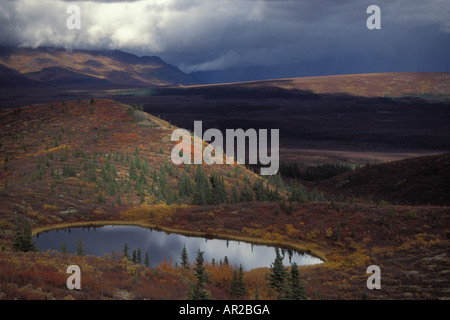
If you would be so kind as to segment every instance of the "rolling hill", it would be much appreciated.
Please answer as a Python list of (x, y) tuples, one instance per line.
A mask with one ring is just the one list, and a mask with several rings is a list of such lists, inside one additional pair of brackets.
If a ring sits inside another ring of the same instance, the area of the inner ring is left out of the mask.
[(28, 48), (21, 48), (1, 47), (0, 52), (0, 64), (17, 72), (24, 77), (47, 85), (56, 86), (88, 84), (112, 84), (126, 86), (163, 86), (190, 85), (198, 83), (174, 66), (166, 63), (157, 56), (148, 56), (138, 57), (132, 54), (119, 51), (94, 51), (78, 50), (68, 51), (63, 49), (45, 48), (32, 49)]
[(372, 165), (359, 169), (341, 174), (326, 181), (321, 184), (321, 190), (326, 191), (335, 196), (345, 196), (349, 198), (353, 197), (378, 201), (385, 201), (395, 204), (428, 205), (439, 205), (448, 206), (450, 202), (449, 196), (450, 192), (450, 153), (421, 157)]
[(26, 77), (15, 70), (9, 68), (3, 65), (0, 65), (0, 85), (2, 88), (35, 87), (40, 87), (44, 84)]
[(204, 87), (214, 86), (227, 87), (231, 89), (236, 87), (249, 89), (268, 88), (276, 88), (294, 91), (304, 91), (316, 94), (344, 94), (362, 97), (398, 97), (411, 96), (416, 97), (439, 96), (448, 97), (450, 94), (450, 73), (428, 72), (399, 72), (393, 73), (354, 74), (344, 75), (290, 78), (233, 83), (212, 85), (204, 85)]
[(248, 193), (253, 200), (253, 186), (259, 179), (258, 175), (241, 165), (174, 165), (171, 160), (171, 152), (176, 143), (171, 141), (171, 134), (176, 128), (169, 123), (132, 107), (110, 100), (83, 100), (35, 105), (17, 108), (7, 108), (0, 110), (0, 220), (13, 222), (15, 213), (21, 213), (30, 217), (38, 225), (58, 222), (89, 219), (97, 211), (96, 218), (108, 218), (119, 212), (141, 205), (189, 205), (193, 204), (206, 205), (248, 201)]

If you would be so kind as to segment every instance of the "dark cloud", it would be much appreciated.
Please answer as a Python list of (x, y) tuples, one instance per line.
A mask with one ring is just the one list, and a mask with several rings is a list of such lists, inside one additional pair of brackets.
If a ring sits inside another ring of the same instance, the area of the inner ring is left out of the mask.
[[(56, 46), (68, 48), (99, 49), (120, 49), (142, 55), (158, 55), (187, 72), (199, 71), (203, 72), (242, 68), (259, 68), (270, 70), (291, 66), (300, 73), (315, 65), (319, 73), (327, 73), (319, 63), (327, 64), (329, 73), (339, 73), (374, 71), (450, 71), (448, 59), (450, 55), (450, 2), (438, 0), (412, 0), (378, 1), (381, 11), (381, 30), (368, 30), (366, 26), (367, 8), (374, 1), (358, 0), (285, 1), (229, 0), (165, 0), (107, 1), (17, 0), (13, 1), (2, 1), (0, 7), (1, 43), (29, 46)], [(66, 26), (67, 6), (77, 4), (81, 9), (81, 30), (68, 30)]]

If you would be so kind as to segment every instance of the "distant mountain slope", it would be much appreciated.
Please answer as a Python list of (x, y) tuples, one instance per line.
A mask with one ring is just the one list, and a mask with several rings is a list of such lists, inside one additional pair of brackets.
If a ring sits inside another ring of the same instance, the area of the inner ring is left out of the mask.
[(414, 72), (409, 73), (384, 73), (343, 75), (311, 77), (291, 78), (272, 80), (255, 81), (215, 85), (218, 86), (231, 87), (235, 86), (251, 88), (276, 87), (276, 88), (307, 91), (317, 94), (347, 94), (356, 96), (375, 97), (391, 97), (416, 96), (425, 98), (428, 96), (450, 96), (450, 73)]
[(119, 51), (93, 51), (79, 50), (67, 51), (63, 49), (42, 48), (38, 49), (18, 48), (0, 48), (0, 64), (8, 68), (16, 71), (24, 77), (47, 84), (55, 85), (107, 83), (136, 86), (159, 86), (190, 85), (198, 83), (174, 66), (166, 63), (158, 57), (150, 56), (138, 57), (132, 54)]
[(385, 200), (391, 203), (419, 205), (450, 205), (450, 153), (421, 157), (369, 166), (353, 171), (342, 174), (323, 182), (320, 189), (337, 196), (342, 195), (342, 196), (371, 199), (377, 201)]
[(42, 84), (38, 82), (28, 78), (25, 76), (16, 71), (5, 66), (0, 64), (0, 85), (2, 88), (15, 87), (39, 86)]
[(25, 72), (24, 76), (29, 79), (54, 85), (79, 84), (90, 84), (111, 83), (111, 81), (93, 76), (91, 76), (76, 72), (69, 69), (58, 67), (46, 67), (39, 71), (26, 73)]

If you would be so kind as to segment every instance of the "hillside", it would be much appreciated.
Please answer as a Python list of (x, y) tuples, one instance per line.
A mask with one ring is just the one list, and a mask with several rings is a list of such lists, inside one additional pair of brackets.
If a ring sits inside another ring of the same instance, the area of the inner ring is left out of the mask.
[(93, 51), (79, 50), (67, 51), (63, 49), (43, 48), (34, 49), (2, 47), (0, 51), (0, 64), (17, 72), (24, 77), (47, 85), (54, 86), (89, 84), (111, 84), (126, 86), (149, 86), (186, 85), (197, 84), (194, 80), (175, 67), (162, 61), (159, 57), (153, 56), (138, 57), (132, 54), (119, 51)]
[(16, 71), (5, 66), (0, 64), (0, 87), (5, 88), (30, 87), (41, 87), (43, 83), (30, 79)]
[[(170, 153), (175, 143), (169, 140), (175, 126), (157, 117), (141, 112), (141, 106), (129, 106), (106, 98), (34, 105), (0, 110), (0, 299), (185, 299), (190, 284), (194, 278), (194, 268), (186, 270), (164, 261), (154, 269), (124, 258), (120, 253), (103, 257), (81, 256), (59, 252), (21, 252), (12, 245), (19, 215), (30, 222), (34, 232), (77, 225), (92, 226), (112, 223), (138, 225), (172, 232), (269, 244), (316, 254), (326, 262), (321, 265), (300, 267), (308, 299), (358, 299), (364, 296), (374, 299), (448, 299), (448, 227), (449, 209), (437, 206), (383, 205), (353, 199), (329, 201), (316, 191), (309, 192), (299, 184), (289, 186), (277, 177), (262, 182), (259, 176), (239, 165), (203, 166), (172, 165)], [(231, 299), (229, 288), (232, 281), (233, 267), (206, 262), (206, 268), (210, 282), (206, 286), (214, 299)], [(244, 272), (249, 294), (242, 299), (253, 299), (257, 294), (264, 299), (277, 299), (267, 284), (267, 267)], [(74, 291), (65, 288), (67, 266), (74, 263), (83, 269), (83, 289)], [(365, 291), (367, 278), (366, 267), (373, 263), (383, 269), (382, 290)], [(387, 178), (393, 178), (387, 171)]]
[(259, 176), (240, 165), (217, 165), (213, 166), (173, 165), (170, 155), (175, 142), (170, 141), (171, 134), (175, 127), (165, 121), (134, 108), (111, 100), (74, 101), (1, 110), (0, 121), (0, 183), (1, 191), (0, 220), (3, 226), (11, 226), (17, 213), (28, 216), (36, 227), (53, 223), (94, 219), (108, 219), (118, 213), (140, 205), (167, 205), (216, 204), (246, 201), (253, 199), (253, 188)]
[(385, 201), (395, 204), (428, 205), (441, 205), (448, 206), (450, 202), (449, 196), (450, 192), (450, 153), (421, 157), (372, 165), (359, 169), (341, 174), (326, 181), (320, 185), (320, 189), (334, 196), (344, 196), (348, 198), (361, 198), (366, 200)]
[(282, 89), (306, 91), (316, 94), (344, 94), (365, 97), (403, 97), (407, 96), (420, 97), (433, 97), (431, 96), (448, 97), (450, 94), (450, 73), (428, 72), (409, 72), (407, 73), (388, 73), (358, 74), (293, 78), (255, 81), (206, 86), (240, 87), (249, 88), (278, 88)]

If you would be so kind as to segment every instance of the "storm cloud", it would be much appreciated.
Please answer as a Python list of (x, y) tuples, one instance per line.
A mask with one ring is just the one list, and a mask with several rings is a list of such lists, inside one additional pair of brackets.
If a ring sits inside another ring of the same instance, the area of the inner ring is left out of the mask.
[[(117, 49), (141, 55), (158, 55), (168, 62), (176, 65), (186, 72), (203, 72), (242, 68), (264, 68), (272, 70), (298, 66), (300, 73), (310, 67), (313, 74), (385, 71), (450, 71), (450, 2), (443, 0), (399, 0), (383, 1), (349, 0), (334, 1), (330, 0), (313, 1), (301, 0), (294, 1), (276, 0), (267, 1), (249, 0), (174, 0), (100, 1), (26, 0), (1, 1), (0, 12), (1, 43), (32, 47), (51, 46), (72, 49)], [(381, 30), (369, 30), (366, 26), (367, 15), (366, 10), (371, 3), (381, 7)], [(68, 5), (77, 4), (81, 10), (81, 30), (69, 30), (66, 25)]]

